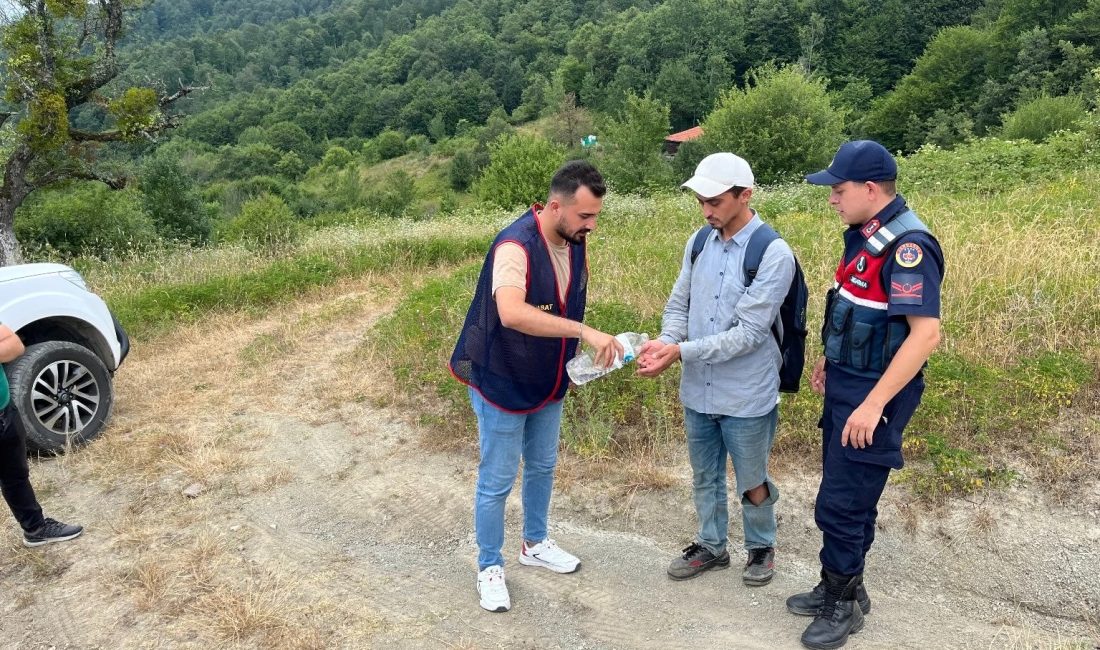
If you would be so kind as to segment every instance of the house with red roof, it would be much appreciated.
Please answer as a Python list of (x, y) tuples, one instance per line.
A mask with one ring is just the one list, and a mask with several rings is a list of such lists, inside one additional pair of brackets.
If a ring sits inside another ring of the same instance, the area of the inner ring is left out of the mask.
[(668, 135), (664, 140), (663, 151), (670, 156), (674, 156), (682, 143), (688, 141), (696, 139), (703, 135), (703, 130), (699, 125), (686, 130)]

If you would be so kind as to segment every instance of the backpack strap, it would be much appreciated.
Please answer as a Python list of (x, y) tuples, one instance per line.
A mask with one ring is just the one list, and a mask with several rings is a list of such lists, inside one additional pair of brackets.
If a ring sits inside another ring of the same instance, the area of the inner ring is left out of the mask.
[[(757, 274), (764, 255), (769, 245), (782, 237), (767, 223), (762, 223), (751, 235), (747, 244), (743, 260), (743, 269), (746, 289), (751, 285)], [(776, 319), (773, 323), (771, 329), (775, 342), (782, 348), (782, 343), (779, 328), (781, 321), (781, 315), (777, 314)]]
[(907, 233), (915, 231), (930, 232), (927, 227), (912, 210), (907, 210), (903, 213), (896, 216), (880, 227), (865, 241), (864, 247), (871, 256), (879, 257), (888, 252), (896, 240)]
[(690, 256), (690, 262), (692, 266), (703, 249), (710, 235), (714, 230), (711, 226), (707, 225), (698, 230), (693, 237), (692, 242), (692, 246)]
[(764, 255), (768, 247), (773, 241), (780, 239), (780, 235), (767, 223), (762, 223), (752, 234), (747, 244), (743, 260), (743, 267), (746, 288), (750, 286), (755, 279)]

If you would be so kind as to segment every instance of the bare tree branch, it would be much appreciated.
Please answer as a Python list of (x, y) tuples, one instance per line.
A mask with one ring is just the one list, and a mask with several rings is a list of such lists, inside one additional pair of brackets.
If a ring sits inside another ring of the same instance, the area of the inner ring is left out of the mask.
[(117, 130), (98, 132), (89, 132), (70, 128), (69, 135), (73, 140), (81, 142), (109, 142), (120, 141), (124, 139), (123, 135)]
[(81, 35), (78, 39), (76, 49), (78, 51), (82, 50), (88, 38), (94, 33), (95, 25), (95, 20), (94, 15), (90, 12), (86, 11), (82, 21)]
[(111, 69), (117, 67), (115, 52), (115, 47), (122, 34), (123, 24), (123, 5), (122, 0), (98, 0), (105, 16), (104, 32), (105, 44), (104, 60)]
[(39, 54), (42, 59), (42, 65), (37, 67), (40, 87), (45, 88), (53, 88), (54, 84), (53, 72), (56, 70), (55, 51), (56, 40), (53, 28), (53, 21), (46, 8), (44, 0), (39, 0), (35, 3), (32, 15), (36, 17)]
[(111, 176), (93, 171), (86, 169), (55, 169), (33, 180), (30, 185), (35, 189), (40, 189), (49, 185), (65, 180), (77, 179), (102, 182), (112, 189), (123, 189), (127, 183), (126, 177)]
[(163, 108), (184, 97), (193, 92), (207, 90), (209, 86), (188, 86), (183, 84), (182, 80), (179, 80), (179, 90), (175, 93), (171, 95), (162, 96), (158, 102), (158, 105)]
[(67, 105), (70, 109), (86, 102), (93, 93), (107, 84), (117, 76), (120, 69), (117, 61), (115, 48), (118, 41), (121, 37), (123, 26), (123, 8), (121, 0), (99, 0), (99, 6), (102, 12), (104, 20), (103, 28), (104, 32), (104, 53), (94, 70), (89, 76), (74, 83), (66, 100)]

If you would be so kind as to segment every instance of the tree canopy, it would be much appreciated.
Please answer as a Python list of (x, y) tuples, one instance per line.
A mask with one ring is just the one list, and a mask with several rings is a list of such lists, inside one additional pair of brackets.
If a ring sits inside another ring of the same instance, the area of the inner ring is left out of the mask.
[[(96, 5), (77, 0), (19, 0), (19, 9), (2, 30), (4, 102), (14, 109), (2, 115), (3, 122), (15, 116), (14, 133), (4, 166), (4, 183), (0, 191), (0, 265), (21, 260), (21, 251), (14, 232), (14, 213), (32, 192), (67, 179), (96, 179), (115, 189), (125, 185), (125, 176), (98, 161), (96, 151), (101, 143), (147, 139), (176, 125), (176, 119), (164, 110), (193, 89), (182, 84), (174, 94), (160, 94), (150, 87), (124, 87), (109, 96), (100, 91), (118, 76), (121, 66), (116, 53), (127, 13), (135, 4), (127, 0), (100, 0)], [(105, 114), (100, 129), (86, 130), (71, 123), (71, 112), (88, 105), (95, 105)]]

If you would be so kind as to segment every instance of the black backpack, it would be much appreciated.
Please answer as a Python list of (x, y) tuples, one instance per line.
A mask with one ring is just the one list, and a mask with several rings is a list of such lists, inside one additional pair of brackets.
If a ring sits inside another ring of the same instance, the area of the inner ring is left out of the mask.
[[(773, 323), (772, 332), (781, 353), (782, 363), (779, 374), (781, 392), (794, 393), (798, 391), (805, 363), (805, 339), (807, 335), (806, 317), (808, 298), (808, 290), (801, 267), (796, 256), (795, 271), (789, 289), (781, 305), (777, 321), (782, 323), (783, 334), (781, 338), (777, 327)], [(781, 236), (771, 227), (764, 222), (751, 236), (746, 248), (743, 266), (746, 288), (754, 281), (767, 247)], [(708, 225), (700, 229), (693, 237), (690, 260), (693, 265), (714, 229)]]

